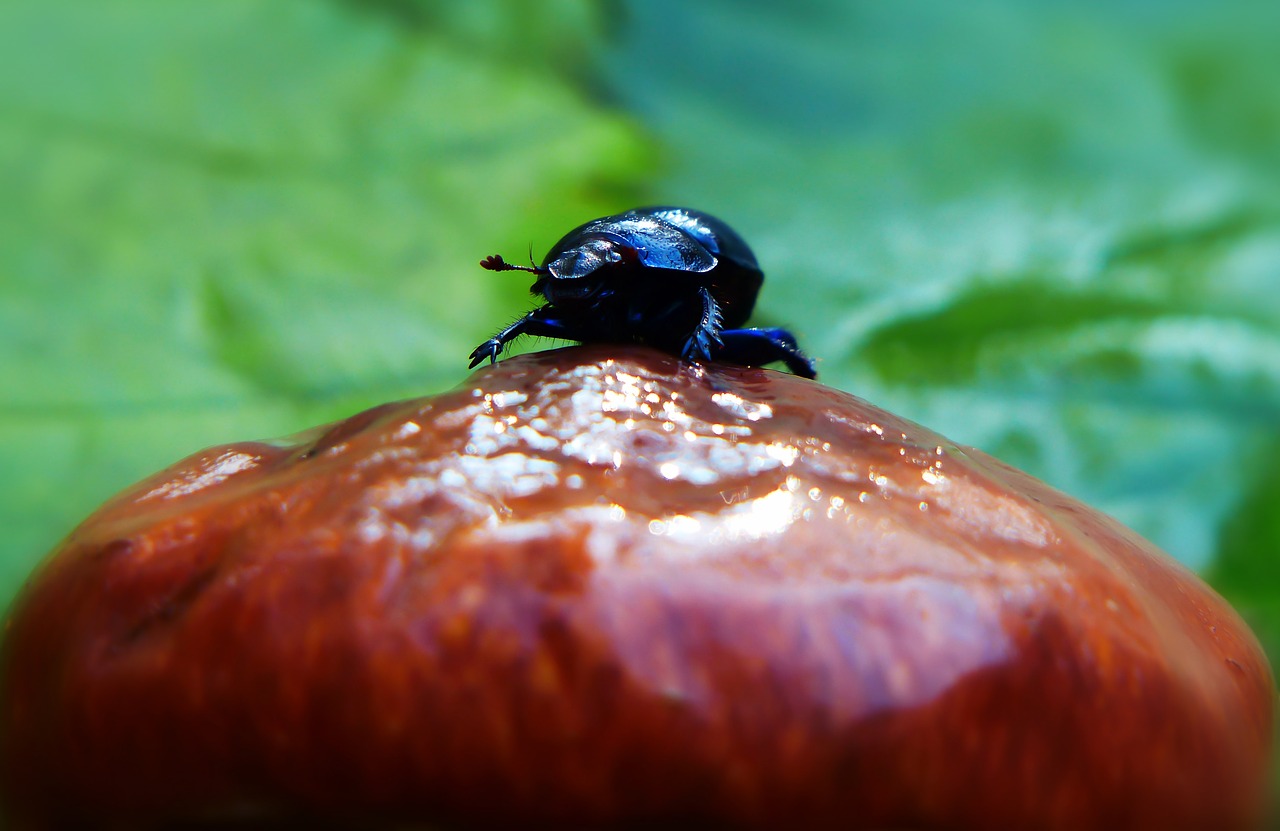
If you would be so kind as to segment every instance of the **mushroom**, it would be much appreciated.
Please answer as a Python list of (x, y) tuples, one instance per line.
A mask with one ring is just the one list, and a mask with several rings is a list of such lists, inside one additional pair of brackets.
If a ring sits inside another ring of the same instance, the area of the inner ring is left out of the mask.
[(36, 572), (12, 610), (0, 654), (0, 777), (4, 807), (15, 826), (248, 822), (451, 827), (633, 827), (647, 823), (740, 828), (1248, 828), (1261, 820), (1275, 691), (1266, 657), (1240, 617), (1195, 575), (1116, 522), (1022, 473), (840, 391), (768, 370), (689, 364), (641, 347), (590, 346), (509, 358), (443, 395), (384, 405), (289, 442), (240, 442), (200, 452), (118, 495), (79, 526)]

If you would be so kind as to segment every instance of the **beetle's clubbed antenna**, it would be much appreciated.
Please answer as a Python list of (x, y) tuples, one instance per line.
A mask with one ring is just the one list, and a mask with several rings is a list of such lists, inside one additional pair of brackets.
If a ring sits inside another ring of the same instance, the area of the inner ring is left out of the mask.
[(544, 267), (535, 267), (514, 265), (506, 262), (501, 255), (491, 255), (480, 261), (480, 265), (487, 270), (496, 271), (523, 271), (541, 275), (545, 275), (549, 273), (548, 269)]

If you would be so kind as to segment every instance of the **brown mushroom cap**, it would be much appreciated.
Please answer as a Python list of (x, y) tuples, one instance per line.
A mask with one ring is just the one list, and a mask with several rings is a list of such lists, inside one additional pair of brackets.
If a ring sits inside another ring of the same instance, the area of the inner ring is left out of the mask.
[(0, 659), (0, 779), (10, 817), (36, 825), (85, 820), (142, 823), (216, 818), (432, 821), (458, 826), (605, 825), (687, 821), (698, 826), (888, 828), (1244, 828), (1257, 820), (1271, 732), (1273, 685), (1264, 653), (1237, 615), (1193, 574), (1109, 518), (990, 458), (828, 387), (771, 371), (718, 366), (700, 369), (648, 350), (593, 347), (509, 358), (444, 395), (382, 406), (294, 442), (233, 444), (198, 453), (118, 496), (81, 525), (39, 570), (12, 611)]

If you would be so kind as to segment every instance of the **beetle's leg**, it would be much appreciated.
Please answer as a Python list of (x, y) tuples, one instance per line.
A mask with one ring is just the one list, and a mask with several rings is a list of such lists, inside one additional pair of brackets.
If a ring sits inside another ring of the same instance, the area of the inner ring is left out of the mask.
[(477, 347), (471, 354), (469, 368), (474, 368), (487, 358), (494, 364), (507, 343), (524, 334), (575, 340), (584, 339), (577, 330), (554, 316), (555, 310), (548, 304), (532, 311), (514, 322)]
[(514, 322), (474, 349), (470, 355), (469, 368), (474, 368), (478, 365), (487, 357), (491, 363), (495, 363), (505, 344), (517, 337), (525, 331), (531, 322), (543, 310), (539, 308), (530, 312)]
[(702, 315), (694, 331), (684, 345), (681, 356), (684, 360), (710, 362), (713, 351), (722, 347), (721, 333), (723, 325), (722, 313), (710, 290), (705, 286), (698, 289), (703, 311)]
[(779, 328), (749, 328), (724, 331), (720, 333), (724, 345), (716, 356), (730, 362), (748, 366), (758, 366), (777, 361), (784, 362), (790, 371), (799, 376), (811, 379), (817, 377), (813, 363), (799, 348), (795, 338), (789, 331)]

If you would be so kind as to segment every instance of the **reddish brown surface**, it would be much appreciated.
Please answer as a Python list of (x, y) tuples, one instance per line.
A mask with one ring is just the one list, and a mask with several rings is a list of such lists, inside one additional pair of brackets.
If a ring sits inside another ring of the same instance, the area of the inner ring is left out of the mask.
[(795, 377), (754, 369), (694, 369), (647, 351), (593, 348), (510, 358), (446, 395), (383, 406), (292, 444), (241, 443), (199, 453), (119, 496), (82, 525), (43, 567), (14, 611), (4, 643), (1, 711), (5, 804), (28, 820), (317, 815), (365, 824), (372, 818), (443, 818), (460, 826), (670, 820), (749, 827), (934, 828), (1239, 828), (1253, 821), (1270, 734), (1273, 690), (1264, 654), (1237, 616), (1194, 576), (1114, 522), (1020, 473), (847, 395)]

